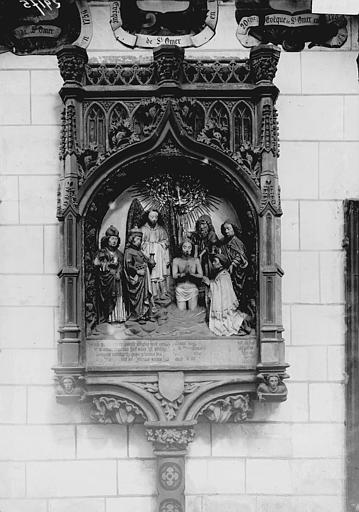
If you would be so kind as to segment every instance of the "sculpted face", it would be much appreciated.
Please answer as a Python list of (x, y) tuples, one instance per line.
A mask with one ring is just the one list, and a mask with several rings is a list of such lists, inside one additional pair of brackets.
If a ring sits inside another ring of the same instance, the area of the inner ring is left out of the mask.
[(142, 241), (142, 237), (140, 235), (136, 235), (136, 237), (135, 235), (132, 241), (133, 246), (137, 248), (140, 248), (141, 246)]
[(208, 225), (206, 221), (201, 221), (199, 224), (199, 232), (202, 237), (206, 237), (204, 236), (208, 235), (209, 229)]
[(219, 259), (215, 257), (214, 258), (212, 264), (214, 269), (219, 269), (222, 265)]
[(116, 236), (110, 236), (108, 240), (108, 245), (111, 247), (116, 247), (118, 243), (118, 237)]
[(148, 220), (151, 225), (154, 226), (157, 224), (158, 220), (158, 212), (156, 211), (150, 211), (148, 215)]
[(182, 244), (182, 254), (185, 256), (190, 256), (192, 251), (192, 243), (188, 241)]
[(277, 376), (270, 376), (268, 379), (268, 383), (270, 388), (273, 390), (274, 390), (278, 387), (279, 381), (279, 380)]
[(64, 378), (62, 382), (64, 390), (68, 393), (72, 392), (73, 388), (73, 380), (70, 378)]
[(227, 237), (231, 237), (234, 236), (234, 231), (233, 227), (230, 223), (226, 223), (225, 225), (224, 223), (224, 231)]

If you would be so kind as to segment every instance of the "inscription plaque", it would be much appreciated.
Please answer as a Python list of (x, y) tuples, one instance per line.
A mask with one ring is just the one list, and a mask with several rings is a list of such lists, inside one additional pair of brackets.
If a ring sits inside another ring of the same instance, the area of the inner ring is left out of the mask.
[(256, 367), (257, 357), (257, 350), (255, 336), (241, 339), (237, 338), (230, 339), (182, 340), (157, 339), (121, 340), (87, 340), (87, 369), (91, 370), (102, 369), (115, 369), (138, 370), (141, 365), (153, 369), (174, 368), (199, 369), (252, 369)]

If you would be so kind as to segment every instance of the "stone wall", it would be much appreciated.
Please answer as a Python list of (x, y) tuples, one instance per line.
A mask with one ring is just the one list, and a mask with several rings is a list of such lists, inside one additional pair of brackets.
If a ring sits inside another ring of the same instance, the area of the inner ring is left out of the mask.
[[(358, 52), (357, 27), (353, 26), (347, 44), (339, 50), (313, 50), (281, 56), (277, 80), (281, 95), (278, 103), (281, 141), (280, 176), (283, 204), (284, 325), (290, 376), (288, 402), (281, 404), (257, 404), (255, 417), (246, 424), (218, 426), (199, 425), (187, 465), (188, 512), (342, 512), (344, 508), (344, 356), (343, 253), (341, 247), (343, 232), (343, 198), (359, 196), (357, 165), (359, 158), (359, 93), (355, 60)], [(56, 403), (51, 367), (56, 361), (58, 303), (56, 199), (61, 102), (57, 94), (61, 84), (56, 58), (48, 56), (18, 57), (4, 53), (0, 58), (0, 195), (0, 291), (0, 511), (5, 512), (148, 512), (154, 510), (155, 478), (152, 447), (145, 439), (142, 426), (130, 427), (91, 424), (85, 404), (62, 405)], [(202, 49), (187, 52), (210, 55), (245, 55), (234, 35), (233, 6), (222, 6), (218, 36)], [(91, 57), (130, 55), (129, 51), (114, 44), (108, 21), (108, 5), (93, 4), (95, 34), (89, 52)]]

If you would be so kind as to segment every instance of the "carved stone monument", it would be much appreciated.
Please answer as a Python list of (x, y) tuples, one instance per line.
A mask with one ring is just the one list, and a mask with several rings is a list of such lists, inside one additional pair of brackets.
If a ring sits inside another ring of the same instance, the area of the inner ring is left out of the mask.
[(280, 51), (272, 45), (254, 48), (249, 59), (220, 61), (184, 59), (182, 50), (171, 46), (155, 50), (153, 62), (136, 65), (88, 63), (86, 52), (78, 47), (66, 47), (57, 54), (64, 83), (60, 93), (64, 103), (60, 157), (62, 164), (58, 195), (58, 218), (62, 225), (62, 261), (60, 275), (63, 301), (57, 366), (58, 398), (61, 402), (78, 398), (92, 402), (91, 417), (96, 422), (130, 425), (137, 420), (145, 423), (148, 440), (152, 442), (158, 462), (158, 511), (184, 511), (185, 456), (188, 445), (193, 439), (198, 418), (217, 423), (245, 421), (252, 413), (255, 400), (278, 401), (286, 400), (284, 348), (281, 319), (280, 220), (282, 214), (277, 171), (278, 131), (275, 103), (279, 90), (272, 84)]

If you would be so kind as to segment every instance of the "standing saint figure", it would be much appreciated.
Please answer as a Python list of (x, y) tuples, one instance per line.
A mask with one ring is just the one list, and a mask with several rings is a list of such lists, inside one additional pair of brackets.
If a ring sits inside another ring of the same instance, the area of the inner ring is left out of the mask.
[(146, 224), (140, 228), (143, 234), (142, 243), (142, 250), (144, 254), (156, 264), (151, 273), (151, 291), (154, 298), (158, 297), (161, 299), (167, 298), (167, 280), (169, 273), (169, 242), (166, 230), (158, 224), (159, 212), (154, 209), (149, 211)]
[(238, 300), (241, 302), (243, 286), (246, 278), (246, 269), (248, 266), (248, 260), (245, 253), (245, 247), (240, 238), (241, 230), (229, 220), (226, 220), (221, 226), (221, 231), (224, 237), (220, 240), (219, 244), (221, 251), (225, 256), (229, 262), (229, 270), (234, 290)]
[(208, 277), (212, 276), (212, 264), (209, 255), (216, 251), (216, 245), (218, 241), (218, 238), (215, 232), (211, 219), (209, 215), (204, 214), (199, 217), (196, 223), (196, 231), (192, 234), (192, 239), (196, 247), (198, 256), (200, 260), (204, 275)]
[(199, 292), (197, 283), (200, 283), (203, 277), (203, 273), (199, 259), (192, 256), (193, 245), (190, 240), (185, 240), (181, 246), (182, 253), (181, 257), (174, 258), (173, 263), (172, 275), (176, 282), (176, 286), (175, 291), (177, 306), (180, 310), (186, 310), (188, 303), (188, 309), (192, 310), (196, 309), (198, 302), (198, 296)]
[(94, 261), (94, 265), (97, 269), (98, 285), (99, 311), (99, 319), (100, 323), (107, 322), (124, 322), (126, 319), (126, 314), (123, 293), (123, 253), (119, 251), (118, 247), (120, 243), (119, 232), (112, 224), (107, 230), (101, 240), (100, 249), (97, 253)]
[(226, 258), (223, 254), (216, 254), (211, 257), (215, 276), (212, 280), (205, 276), (203, 278), (204, 283), (210, 288), (209, 297), (210, 295), (209, 328), (212, 332), (218, 336), (229, 336), (237, 334), (245, 334), (245, 332), (241, 332), (241, 327), (246, 315), (238, 310), (239, 304), (236, 295), (234, 291), (230, 275), (226, 268), (228, 262)]
[(130, 314), (129, 320), (137, 321), (144, 324), (147, 320), (153, 321), (151, 307), (151, 291), (150, 270), (156, 265), (142, 252), (141, 247), (143, 234), (141, 230), (133, 227), (130, 231), (124, 257), (124, 273), (126, 281), (129, 314)]

